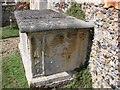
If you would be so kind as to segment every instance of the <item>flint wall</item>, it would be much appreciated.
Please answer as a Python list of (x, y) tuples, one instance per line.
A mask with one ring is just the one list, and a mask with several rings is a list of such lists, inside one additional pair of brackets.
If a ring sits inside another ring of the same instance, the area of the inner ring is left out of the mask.
[(119, 35), (120, 29), (120, 10), (115, 9), (114, 7), (104, 8), (104, 5), (95, 5), (91, 3), (84, 3), (82, 6), (82, 8), (85, 12), (86, 17), (86, 21), (90, 21), (94, 22), (95, 27), (94, 28), (94, 35), (93, 44), (91, 50), (90, 58), (89, 63), (89, 65), (92, 77), (93, 87), (96, 88), (103, 88), (120, 88), (120, 69), (119, 65), (120, 61), (119, 57), (120, 53), (119, 47), (120, 49), (120, 33)]

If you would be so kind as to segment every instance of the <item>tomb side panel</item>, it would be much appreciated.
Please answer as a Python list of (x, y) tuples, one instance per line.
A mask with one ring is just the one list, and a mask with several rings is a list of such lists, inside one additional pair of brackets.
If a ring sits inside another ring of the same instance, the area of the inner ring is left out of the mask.
[(44, 60), (45, 64), (45, 74), (47, 75), (56, 73), (64, 71), (70, 71), (78, 67), (79, 67), (79, 64), (80, 66), (82, 62), (83, 64), (86, 58), (86, 53), (87, 45), (88, 39), (87, 41), (88, 36), (86, 35), (88, 35), (86, 31), (84, 30), (80, 31), (82, 30), (62, 30), (60, 31), (52, 31), (47, 33), (45, 37), (45, 62)]
[(38, 33), (30, 33), (29, 35), (30, 39), (29, 37), (30, 41), (30, 50), (31, 62), (32, 68), (31, 66), (32, 70), (33, 77), (39, 76), (43, 74), (42, 61), (42, 38), (41, 33), (37, 34)]

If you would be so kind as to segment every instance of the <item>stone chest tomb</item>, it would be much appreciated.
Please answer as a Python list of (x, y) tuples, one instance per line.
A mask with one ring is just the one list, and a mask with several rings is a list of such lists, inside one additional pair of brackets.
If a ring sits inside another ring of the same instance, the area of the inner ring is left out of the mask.
[(70, 16), (67, 16), (64, 14), (47, 9), (43, 9), (45, 10), (33, 10), (19, 11), (15, 11), (15, 15), (20, 31), (20, 40), (19, 47), (23, 63), (25, 70), (26, 75), (29, 85), (39, 86), (54, 86), (72, 79), (72, 75), (69, 72), (73, 70), (78, 67), (85, 62), (86, 58), (87, 48), (88, 44), (89, 30), (93, 29), (93, 24), (80, 20)]

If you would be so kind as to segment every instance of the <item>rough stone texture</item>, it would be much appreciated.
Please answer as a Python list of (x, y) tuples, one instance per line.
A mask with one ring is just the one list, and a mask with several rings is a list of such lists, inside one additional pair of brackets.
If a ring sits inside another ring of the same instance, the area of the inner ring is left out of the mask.
[(95, 27), (93, 25), (93, 23), (89, 23), (75, 18), (73, 17), (67, 16), (64, 14), (57, 12), (54, 11), (49, 9), (45, 9), (43, 10), (31, 10), (19, 11), (15, 11), (15, 14), (17, 21), (19, 27), (21, 32), (23, 33), (24, 32), (36, 32), (50, 30), (56, 30), (71, 29), (87, 28), (91, 28)]
[(119, 33), (120, 27), (120, 21), (118, 20), (120, 17), (118, 19), (118, 13), (120, 13), (120, 11), (114, 8), (115, 7), (108, 8), (104, 8), (103, 5), (96, 5), (88, 3), (83, 5), (83, 10), (85, 10), (86, 15), (86, 19), (94, 22), (95, 25), (94, 30), (94, 36), (92, 48), (90, 59), (89, 63), (91, 64), (89, 65), (91, 70), (92, 80), (94, 89), (95, 88), (114, 88), (112, 89), (118, 88), (116, 89), (120, 88), (120, 73), (119, 66), (120, 62), (119, 57), (118, 58), (120, 52), (119, 50), (120, 46), (120, 42), (118, 36), (120, 37)]
[(12, 19), (12, 23), (16, 23), (15, 17), (14, 16), (14, 12), (15, 4), (9, 4), (5, 5), (2, 5), (2, 26), (10, 25), (10, 17)]
[(95, 10), (95, 6), (94, 3), (85, 3), (81, 4), (82, 11), (83, 10), (85, 13), (85, 20), (88, 21), (92, 21), (93, 23), (94, 19)]
[(62, 13), (65, 13), (71, 6), (71, 2), (67, 1), (63, 2), (52, 2), (50, 3), (49, 8), (50, 8), (54, 10), (58, 11)]
[[(73, 70), (78, 67), (86, 61), (87, 48), (88, 44), (89, 30), (93, 29), (93, 24), (76, 19), (72, 17), (69, 17), (63, 14), (56, 12), (52, 10), (42, 10), (40, 11), (34, 10), (32, 11), (19, 11), (15, 12), (15, 14), (20, 31), (20, 42), (19, 47), (21, 55), (25, 70), (26, 75), (28, 82), (29, 85), (38, 86), (42, 87), (43, 86), (55, 86), (61, 83), (67, 82), (68, 81), (72, 79), (69, 75), (63, 74), (64, 75), (59, 74), (57, 79), (55, 74), (63, 72), (69, 72)], [(53, 75), (51, 79), (50, 80), (49, 76)], [(46, 78), (43, 80), (42, 77)], [(40, 84), (44, 83), (43, 84), (43, 85)]]

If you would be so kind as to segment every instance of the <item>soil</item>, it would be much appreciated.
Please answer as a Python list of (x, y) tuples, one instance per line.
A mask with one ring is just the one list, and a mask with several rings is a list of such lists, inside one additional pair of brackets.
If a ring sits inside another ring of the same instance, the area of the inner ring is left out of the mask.
[(2, 50), (0, 50), (1, 51), (0, 54), (2, 54), (2, 57), (6, 56), (12, 53), (17, 50), (18, 50), (19, 38), (20, 37), (11, 37), (13, 38), (1, 39), (0, 41), (0, 45), (2, 48)]

